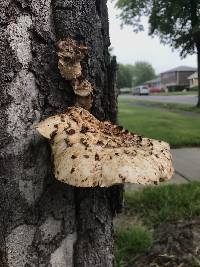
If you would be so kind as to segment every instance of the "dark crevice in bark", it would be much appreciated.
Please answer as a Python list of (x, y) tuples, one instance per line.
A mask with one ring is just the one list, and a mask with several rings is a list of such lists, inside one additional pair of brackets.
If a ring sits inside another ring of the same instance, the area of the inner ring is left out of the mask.
[(36, 42), (43, 44), (44, 44), (44, 45), (49, 43), (53, 44), (55, 43), (51, 40), (48, 39), (50, 38), (45, 38), (43, 34), (39, 33), (35, 28), (31, 28), (33, 29), (30, 29), (30, 31), (32, 35), (32, 39)]
[(21, 12), (25, 12), (29, 14), (31, 13), (30, 3), (26, 3), (26, 1), (20, 0), (16, 1), (18, 0), (15, 0), (11, 1), (11, 3), (12, 5), (17, 7), (19, 11), (20, 10)]
[(77, 215), (77, 219), (78, 239), (76, 243), (75, 250), (75, 254), (74, 261), (76, 267), (82, 266), (86, 266), (90, 267), (95, 266), (105, 266), (105, 267), (113, 265), (113, 254), (112, 223), (112, 212), (111, 207), (108, 196), (108, 189), (96, 188), (91, 189), (77, 189), (76, 194)]
[(117, 97), (118, 97), (117, 93), (116, 82), (117, 64), (116, 57), (112, 57), (111, 60), (110, 65), (108, 69), (109, 85), (109, 94), (108, 92), (109, 103), (108, 108), (109, 108), (108, 112), (109, 114), (109, 118), (113, 123), (117, 123), (117, 119), (116, 116), (118, 110), (117, 109)]
[(100, 16), (101, 16), (102, 10), (102, 0), (96, 0), (96, 8), (97, 12), (99, 15)]

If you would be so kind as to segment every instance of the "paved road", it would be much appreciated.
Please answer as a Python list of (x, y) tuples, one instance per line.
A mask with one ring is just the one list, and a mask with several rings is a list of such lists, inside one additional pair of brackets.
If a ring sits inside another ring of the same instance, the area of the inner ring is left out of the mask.
[(197, 103), (197, 96), (193, 95), (175, 96), (141, 96), (125, 95), (121, 95), (120, 94), (119, 99), (132, 99), (152, 101), (156, 101), (166, 103), (174, 103), (187, 104), (196, 105)]

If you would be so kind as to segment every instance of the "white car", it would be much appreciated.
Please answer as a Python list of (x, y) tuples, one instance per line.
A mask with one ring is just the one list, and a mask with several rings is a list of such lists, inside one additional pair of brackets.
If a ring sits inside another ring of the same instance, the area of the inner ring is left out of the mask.
[(148, 87), (146, 86), (137, 86), (139, 87), (135, 87), (133, 90), (133, 95), (149, 95), (150, 91)]

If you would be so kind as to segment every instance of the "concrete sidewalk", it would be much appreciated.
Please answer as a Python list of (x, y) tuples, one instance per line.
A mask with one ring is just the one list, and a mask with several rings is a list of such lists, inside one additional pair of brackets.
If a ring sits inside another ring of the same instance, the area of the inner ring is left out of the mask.
[(175, 170), (175, 174), (173, 178), (169, 183), (184, 183), (192, 181), (199, 181), (200, 183), (200, 148), (182, 148), (180, 149), (172, 149), (173, 161), (174, 166)]
[[(180, 149), (172, 149), (173, 163), (173, 165), (175, 169), (175, 173), (172, 179), (169, 181), (162, 184), (177, 184), (188, 183), (194, 181), (199, 181), (200, 183), (200, 148), (182, 148)], [(146, 186), (127, 184), (125, 188), (127, 189), (134, 190), (141, 189), (145, 187)]]

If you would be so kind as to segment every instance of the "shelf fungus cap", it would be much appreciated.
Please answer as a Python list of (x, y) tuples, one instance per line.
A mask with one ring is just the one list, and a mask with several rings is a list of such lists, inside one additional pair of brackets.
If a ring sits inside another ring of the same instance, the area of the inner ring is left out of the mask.
[(172, 158), (170, 152), (170, 148), (168, 144), (164, 142), (142, 137), (136, 134), (131, 133), (119, 126), (114, 125), (109, 122), (101, 122), (94, 117), (87, 111), (79, 107), (72, 107), (64, 114), (54, 116), (47, 119), (36, 125), (35, 128), (45, 137), (49, 139), (52, 147), (52, 152), (54, 160), (55, 176), (59, 181), (78, 187), (93, 187), (98, 186), (103, 187), (107, 187), (118, 184), (129, 183), (146, 185), (151, 184), (157, 184), (163, 181), (168, 180), (173, 176)]
[(61, 40), (57, 43), (58, 53), (57, 53), (59, 58), (58, 67), (63, 78), (67, 80), (72, 80), (77, 78), (81, 76), (82, 70), (80, 62), (85, 56), (87, 53), (87, 47), (81, 44), (79, 44), (74, 40), (70, 38), (65, 38), (67, 39)]
[(80, 62), (68, 63), (66, 64), (65, 60), (64, 60), (61, 58), (58, 63), (58, 67), (60, 71), (61, 76), (67, 80), (71, 80), (76, 79), (81, 76), (82, 72), (82, 68)]
[(75, 94), (82, 97), (86, 97), (90, 95), (93, 91), (92, 85), (91, 84), (88, 80), (82, 79), (77, 79), (72, 82), (72, 86)]

